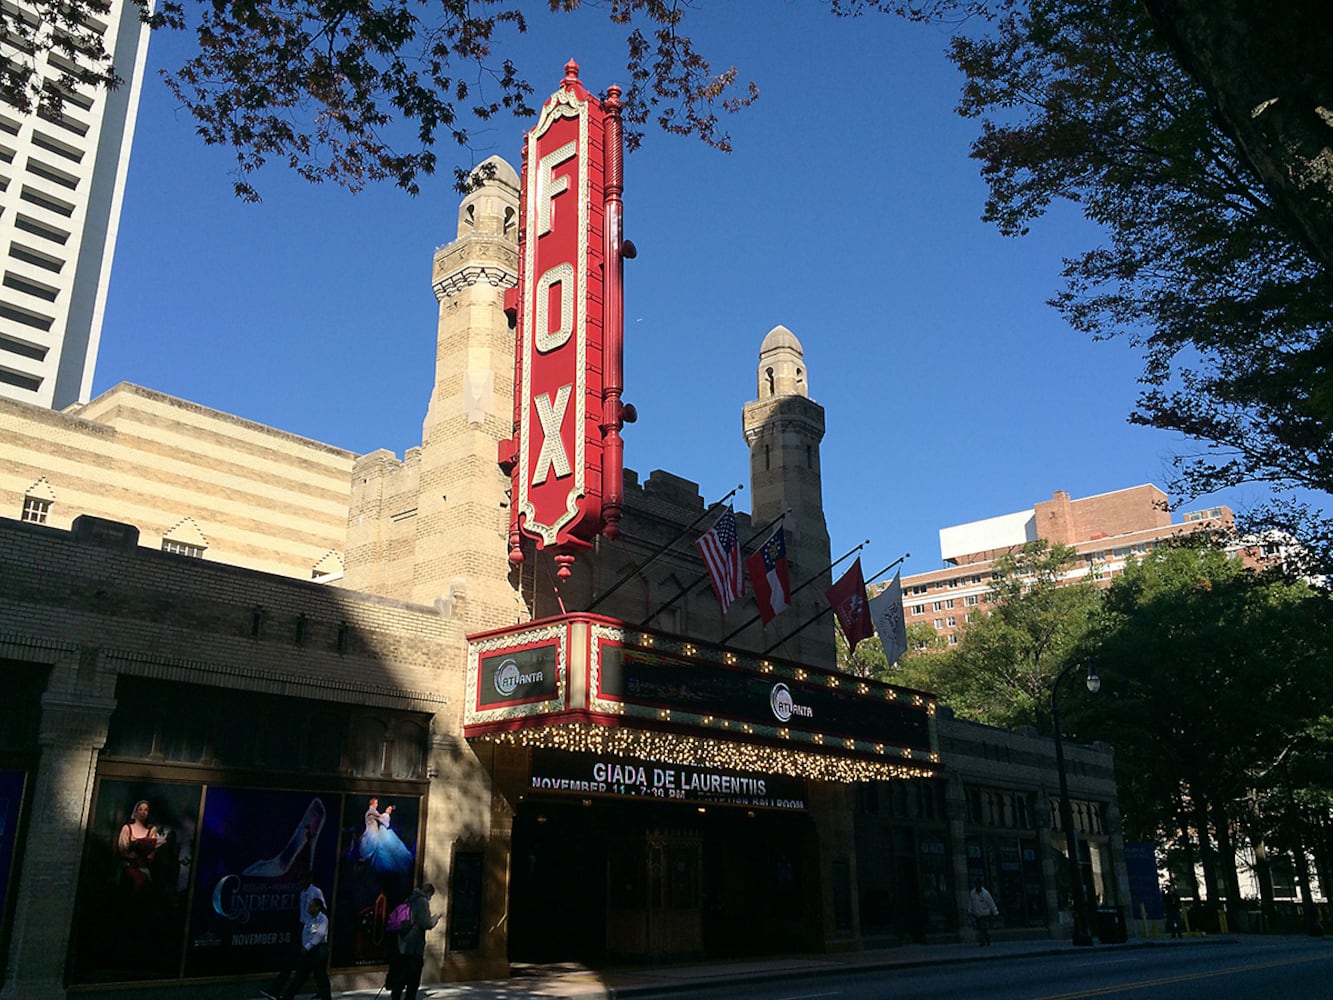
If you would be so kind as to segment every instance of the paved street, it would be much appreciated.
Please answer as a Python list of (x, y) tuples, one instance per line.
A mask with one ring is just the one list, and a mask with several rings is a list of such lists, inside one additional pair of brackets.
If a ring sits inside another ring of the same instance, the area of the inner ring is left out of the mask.
[[(1048, 941), (1006, 942), (984, 949), (968, 945), (914, 946), (841, 955), (594, 970), (574, 965), (519, 968), (509, 980), (429, 986), (428, 1000), (491, 1000), (495, 998), (585, 998), (690, 996), (695, 998), (763, 1000), (936, 1000), (943, 996), (984, 996), (988, 1000), (1070, 1000), (1099, 997), (1169, 997), (1173, 1000), (1282, 997), (1306, 1000), (1333, 996), (1333, 940), (1298, 937), (1214, 937), (1174, 942), (1159, 940), (1083, 949)], [(375, 989), (338, 994), (345, 1000), (375, 998)]]

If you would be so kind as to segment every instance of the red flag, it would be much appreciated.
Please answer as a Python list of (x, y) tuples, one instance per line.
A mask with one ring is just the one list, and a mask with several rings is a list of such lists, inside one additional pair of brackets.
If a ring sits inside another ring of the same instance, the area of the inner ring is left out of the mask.
[(826, 597), (842, 629), (850, 650), (854, 652), (856, 645), (861, 640), (870, 637), (875, 633), (865, 594), (865, 584), (859, 556), (849, 569), (827, 590)]
[(784, 534), (780, 524), (767, 541), (747, 561), (747, 568), (756, 593), (756, 599), (764, 625), (791, 605), (791, 592)]

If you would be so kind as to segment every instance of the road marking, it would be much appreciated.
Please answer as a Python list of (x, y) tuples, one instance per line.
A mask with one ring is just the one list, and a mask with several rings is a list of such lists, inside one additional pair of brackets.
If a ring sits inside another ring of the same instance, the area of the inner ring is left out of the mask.
[(1333, 958), (1333, 954), (1328, 953), (1296, 958), (1162, 978), (1117, 986), (1095, 988), (1091, 990), (1060, 994), (1037, 998), (1035, 1000), (1078, 1000), (1082, 998), (1108, 996), (1120, 993), (1244, 972), (1261, 970)]

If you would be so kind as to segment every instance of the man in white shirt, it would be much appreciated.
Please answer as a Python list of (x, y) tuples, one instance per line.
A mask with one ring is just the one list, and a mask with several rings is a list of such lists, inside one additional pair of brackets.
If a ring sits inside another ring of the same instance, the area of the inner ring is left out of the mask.
[(969, 895), (968, 911), (975, 924), (981, 946), (988, 946), (991, 942), (990, 930), (992, 921), (998, 914), (998, 908), (992, 896), (985, 887), (982, 878), (975, 878), (974, 886)]
[(310, 900), (316, 899), (327, 908), (324, 895), (319, 887), (314, 884), (312, 875), (307, 872), (302, 874), (298, 882), (300, 889), (296, 906), (293, 913), (292, 944), (285, 957), (281, 971), (269, 987), (260, 991), (262, 995), (270, 1000), (276, 1000), (283, 995), (286, 984), (299, 962), (303, 952), (302, 941), (302, 930), (308, 916)]
[(325, 914), (325, 905), (322, 895), (310, 899), (307, 910), (308, 916), (302, 927), (302, 953), (298, 961), (290, 985), (283, 995), (283, 1000), (294, 1000), (295, 994), (304, 984), (308, 976), (314, 974), (317, 1000), (331, 1000), (331, 989), (327, 973), (329, 920)]

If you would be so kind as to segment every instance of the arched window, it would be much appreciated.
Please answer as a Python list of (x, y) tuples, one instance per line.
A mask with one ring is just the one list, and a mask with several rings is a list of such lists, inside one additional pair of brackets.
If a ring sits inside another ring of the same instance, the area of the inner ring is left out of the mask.
[(354, 774), (370, 777), (384, 776), (386, 771), (386, 747), (388, 736), (388, 727), (383, 720), (370, 716), (361, 716), (353, 721), (347, 756), (349, 770)]
[(400, 779), (418, 779), (424, 775), (427, 738), (427, 728), (414, 720), (398, 720), (392, 731), (392, 740), (387, 754), (390, 776)]
[(771, 396), (775, 395), (775, 382), (774, 371), (772, 367), (768, 367), (765, 372), (768, 390), (768, 394)]

